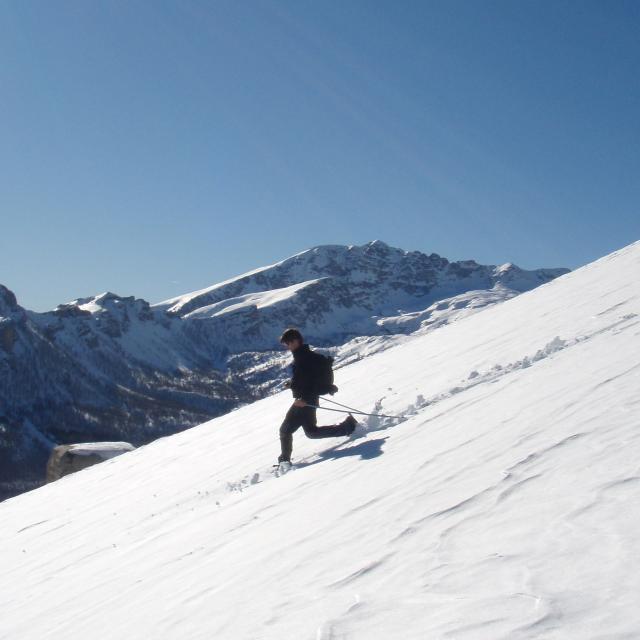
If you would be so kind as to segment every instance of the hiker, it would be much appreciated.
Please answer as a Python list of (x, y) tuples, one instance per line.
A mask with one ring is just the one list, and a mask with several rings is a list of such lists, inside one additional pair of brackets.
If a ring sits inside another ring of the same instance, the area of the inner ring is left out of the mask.
[(294, 402), (288, 411), (280, 428), (281, 454), (278, 459), (279, 463), (290, 464), (292, 448), (292, 435), (299, 427), (303, 428), (306, 436), (312, 439), (345, 436), (351, 435), (358, 423), (351, 414), (341, 423), (337, 425), (317, 427), (316, 411), (319, 401), (319, 395), (318, 388), (322, 355), (314, 353), (304, 341), (302, 334), (296, 329), (288, 329), (281, 335), (280, 342), (293, 354), (293, 377), (287, 384), (294, 396)]

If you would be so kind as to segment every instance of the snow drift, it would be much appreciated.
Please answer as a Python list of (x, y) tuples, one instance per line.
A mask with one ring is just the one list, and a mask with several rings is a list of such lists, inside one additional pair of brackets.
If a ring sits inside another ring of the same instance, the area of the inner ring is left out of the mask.
[[(338, 371), (339, 402), (408, 418), (402, 421), (373, 418), (350, 440), (309, 441), (296, 432), (293, 453), (299, 467), (283, 477), (273, 478), (268, 469), (278, 452), (277, 429), (291, 396), (278, 394), (0, 504), (0, 638), (306, 639), (417, 639), (640, 638), (640, 544), (640, 431), (638, 427), (640, 376), (640, 242), (507, 302), (402, 343)], [(320, 413), (321, 424), (339, 414)]]

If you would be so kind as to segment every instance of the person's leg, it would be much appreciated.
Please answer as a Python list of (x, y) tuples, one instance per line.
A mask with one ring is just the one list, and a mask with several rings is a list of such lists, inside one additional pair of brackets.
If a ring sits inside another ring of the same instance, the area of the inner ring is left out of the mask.
[(306, 436), (312, 439), (317, 439), (350, 435), (353, 431), (348, 424), (344, 423), (336, 425), (317, 427), (316, 409), (309, 407), (303, 407), (301, 411), (303, 421), (302, 426)]
[(292, 450), (292, 434), (301, 426), (300, 413), (299, 409), (295, 407), (290, 407), (280, 428), (281, 454), (279, 458), (279, 462), (290, 461)]

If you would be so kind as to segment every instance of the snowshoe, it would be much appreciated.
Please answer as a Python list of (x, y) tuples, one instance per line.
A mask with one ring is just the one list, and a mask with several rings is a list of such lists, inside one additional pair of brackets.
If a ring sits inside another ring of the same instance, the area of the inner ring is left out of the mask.
[(276, 465), (274, 465), (274, 470), (273, 472), (276, 477), (279, 477), (285, 474), (294, 468), (291, 462), (286, 460), (280, 462)]
[(347, 418), (343, 421), (342, 425), (344, 426), (346, 431), (346, 435), (352, 435), (358, 423), (354, 417), (350, 413)]

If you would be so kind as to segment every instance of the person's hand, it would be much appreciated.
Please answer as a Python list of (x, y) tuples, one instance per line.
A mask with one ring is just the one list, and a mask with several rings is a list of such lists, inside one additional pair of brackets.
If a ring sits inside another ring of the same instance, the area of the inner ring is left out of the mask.
[(303, 407), (307, 406), (307, 404), (304, 400), (298, 399), (296, 399), (293, 404), (293, 406), (298, 407)]

